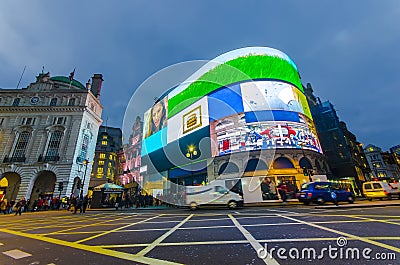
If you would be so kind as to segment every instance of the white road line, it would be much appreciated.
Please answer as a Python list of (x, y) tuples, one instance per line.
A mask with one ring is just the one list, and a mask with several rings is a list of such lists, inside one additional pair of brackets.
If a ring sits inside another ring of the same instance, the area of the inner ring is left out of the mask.
[[(264, 249), (262, 245), (242, 226), (241, 225), (231, 214), (228, 214), (228, 215), (231, 219), (235, 225), (240, 231), (251, 245), (258, 254), (260, 249)], [(263, 259), (264, 263), (270, 265), (279, 265), (279, 264), (272, 256), (268, 255), (267, 256), (267, 257)]]
[(277, 212), (283, 213), (296, 214), (297, 216), (298, 213), (297, 212), (293, 212), (284, 210), (280, 210), (268, 209), (268, 211)]
[(169, 231), (158, 238), (147, 247), (136, 254), (139, 256), (144, 256), (158, 245), (166, 238), (174, 232), (181, 226), (191, 218), (194, 214), (191, 214), (177, 225), (171, 229)]
[(400, 248), (379, 242), (368, 239), (369, 238), (362, 237), (348, 233), (333, 229), (319, 225), (315, 224), (316, 223), (308, 222), (304, 221), (290, 217), (281, 215), (278, 216), (294, 221), (313, 227), (321, 229), (327, 231), (350, 238), (356, 239), (364, 242), (387, 249), (395, 251), (400, 253)]
[(15, 259), (19, 259), (31, 256), (33, 255), (30, 254), (17, 249), (13, 249), (15, 250), (11, 250), (4, 252), (2, 252), (3, 254)]

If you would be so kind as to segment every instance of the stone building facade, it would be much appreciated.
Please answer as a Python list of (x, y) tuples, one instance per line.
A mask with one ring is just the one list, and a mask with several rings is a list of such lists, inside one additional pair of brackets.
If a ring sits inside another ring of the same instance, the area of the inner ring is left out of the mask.
[(79, 195), (82, 189), (83, 182), (83, 194), (86, 194), (89, 181), (96, 142), (99, 127), (101, 123), (102, 106), (100, 102), (100, 93), (103, 79), (101, 74), (95, 74), (85, 86), (73, 78), (73, 72), (70, 77), (60, 76), (51, 77), (49, 73), (41, 73), (36, 77), (36, 81), (25, 88), (19, 89), (0, 89), (0, 158), (2, 163), (0, 169), (0, 190), (8, 200), (15, 200), (24, 197), (32, 201), (41, 198), (50, 198), (54, 196), (68, 196), (72, 194)]

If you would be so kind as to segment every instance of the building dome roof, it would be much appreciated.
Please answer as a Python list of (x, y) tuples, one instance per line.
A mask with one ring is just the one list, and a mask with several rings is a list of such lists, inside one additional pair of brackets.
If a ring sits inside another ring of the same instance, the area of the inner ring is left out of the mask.
[[(53, 76), (55, 77), (51, 77), (50, 80), (60, 82), (65, 83), (69, 85), (70, 84), (70, 80), (69, 77), (63, 76)], [(71, 85), (72, 85), (81, 89), (86, 89), (84, 85), (78, 81), (74, 79), (73, 78)]]

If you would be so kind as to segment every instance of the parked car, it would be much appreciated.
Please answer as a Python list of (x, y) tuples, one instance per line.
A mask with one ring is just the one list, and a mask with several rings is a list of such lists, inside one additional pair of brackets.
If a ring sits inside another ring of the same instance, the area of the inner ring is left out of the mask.
[(396, 196), (399, 200), (400, 198), (400, 192), (398, 188), (386, 182), (380, 181), (370, 181), (372, 182), (367, 182), (363, 183), (363, 190), (364, 196), (370, 201), (375, 198), (382, 200), (383, 198), (391, 199)]
[(302, 202), (306, 205), (310, 204), (312, 202), (322, 205), (326, 202), (345, 202), (354, 203), (355, 199), (355, 196), (353, 192), (343, 189), (339, 185), (335, 183), (329, 182), (310, 182), (302, 185), (301, 189), (296, 195), (297, 199)]

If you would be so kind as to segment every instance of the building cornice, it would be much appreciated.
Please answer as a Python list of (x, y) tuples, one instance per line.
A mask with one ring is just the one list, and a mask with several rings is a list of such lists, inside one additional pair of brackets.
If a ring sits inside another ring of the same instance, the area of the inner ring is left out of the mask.
[(82, 112), (86, 110), (86, 106), (0, 106), (0, 113), (10, 112), (15, 113), (25, 112), (29, 113), (30, 112), (34, 113), (43, 112)]

